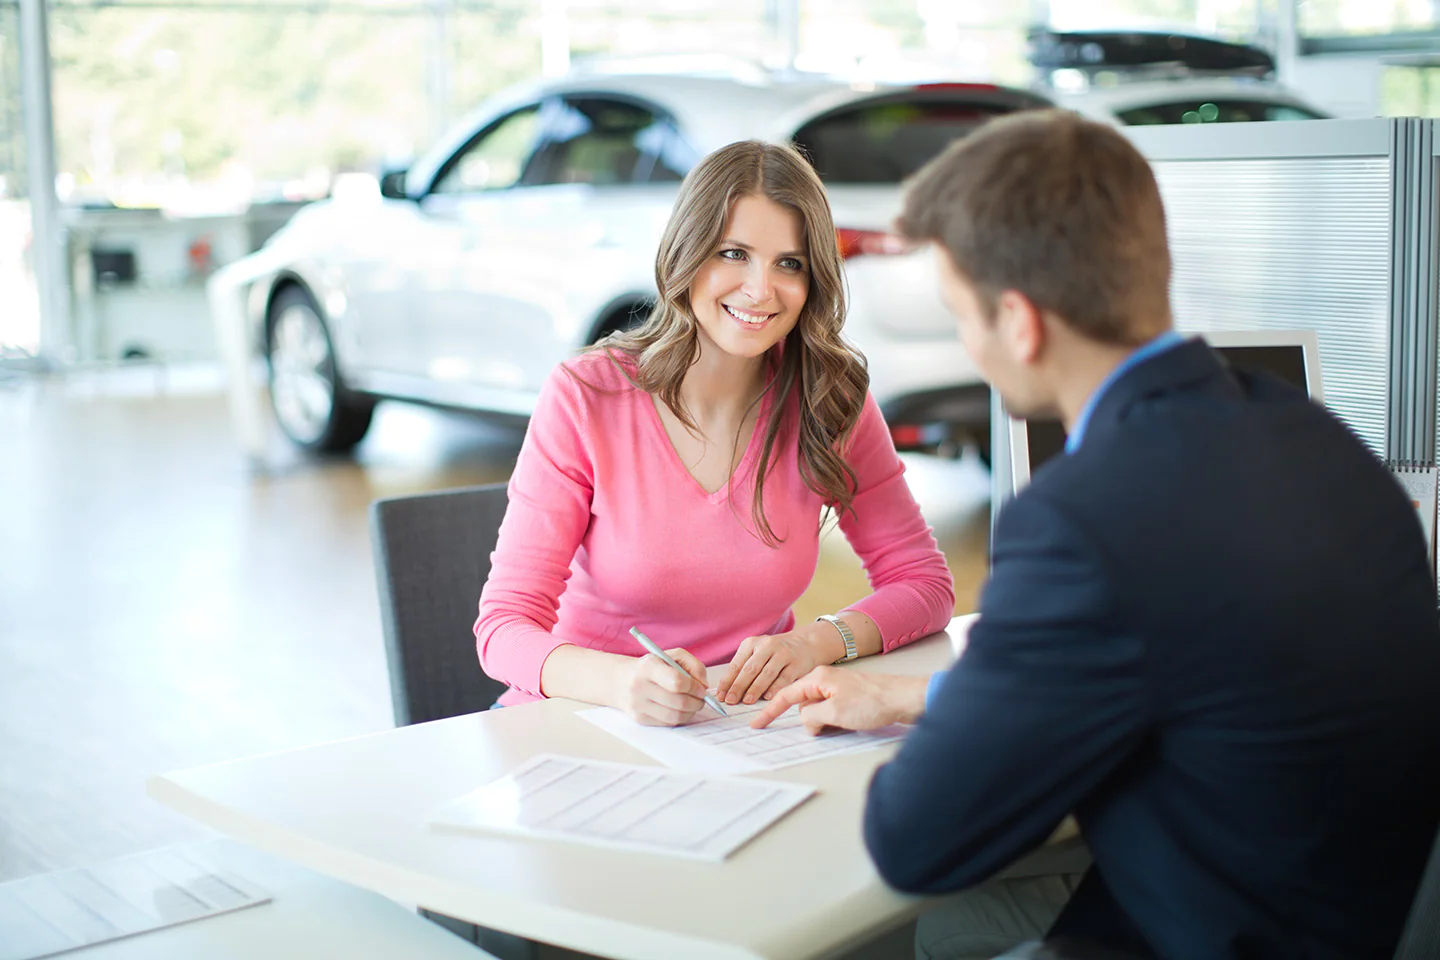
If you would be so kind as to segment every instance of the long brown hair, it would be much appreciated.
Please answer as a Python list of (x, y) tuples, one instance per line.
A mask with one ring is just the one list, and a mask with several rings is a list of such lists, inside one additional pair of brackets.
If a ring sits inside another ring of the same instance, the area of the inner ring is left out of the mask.
[(798, 394), (799, 460), (803, 482), (842, 515), (851, 509), (857, 477), (843, 455), (864, 405), (869, 382), (864, 358), (840, 336), (846, 313), (843, 267), (829, 205), (821, 181), (809, 163), (792, 147), (751, 140), (733, 143), (708, 155), (686, 177), (659, 245), (655, 273), (658, 300), (645, 322), (635, 330), (613, 333), (590, 348), (625, 354), (635, 367), (625, 373), (637, 387), (659, 397), (688, 429), (697, 430), (681, 399), (681, 382), (700, 354), (698, 326), (688, 295), (698, 270), (718, 249), (727, 217), (737, 199), (759, 195), (800, 213), (809, 265), (809, 291), (796, 326), (779, 346), (767, 391), (774, 391), (757, 468), (751, 515), (762, 540), (773, 547), (780, 543), (763, 512), (763, 490), (791, 394)]

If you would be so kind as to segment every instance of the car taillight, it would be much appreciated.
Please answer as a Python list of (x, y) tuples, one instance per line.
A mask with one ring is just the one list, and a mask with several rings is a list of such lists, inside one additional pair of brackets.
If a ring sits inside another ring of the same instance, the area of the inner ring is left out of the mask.
[(921, 424), (890, 424), (889, 429), (894, 446), (900, 451), (932, 449), (947, 439), (950, 429), (948, 424), (940, 422)]
[(994, 84), (961, 82), (929, 82), (915, 85), (914, 89), (926, 91), (972, 91), (995, 92), (1001, 89)]
[(918, 425), (890, 425), (890, 431), (893, 444), (898, 449), (902, 450), (915, 448), (921, 445), (924, 430)]
[(846, 228), (838, 228), (836, 232), (840, 253), (844, 260), (863, 255), (899, 255), (909, 253), (915, 249), (915, 244), (903, 237), (893, 234), (880, 231), (861, 230)]

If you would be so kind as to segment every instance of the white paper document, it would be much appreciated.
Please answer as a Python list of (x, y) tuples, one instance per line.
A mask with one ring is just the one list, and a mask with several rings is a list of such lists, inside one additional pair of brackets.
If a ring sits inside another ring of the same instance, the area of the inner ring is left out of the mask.
[(730, 775), (777, 769), (817, 759), (869, 749), (901, 739), (910, 727), (899, 724), (868, 732), (827, 731), (815, 737), (807, 733), (799, 717), (799, 708), (792, 708), (765, 728), (757, 731), (749, 726), (752, 717), (767, 705), (764, 701), (751, 705), (726, 706), (729, 717), (720, 717), (705, 709), (691, 723), (677, 727), (642, 726), (617, 709), (605, 707), (579, 711), (577, 714), (674, 769), (713, 775)]
[(673, 772), (663, 768), (603, 762), (545, 754), (538, 755), (508, 775), (440, 807), (429, 820), (435, 827), (470, 832), (501, 832), (717, 861), (722, 860), (816, 792), (811, 786), (751, 779), (704, 777)]
[(93, 866), (40, 875), (0, 884), (0, 960), (32, 960), (267, 902), (269, 895), (230, 871), (213, 865), (198, 846), (159, 849)]

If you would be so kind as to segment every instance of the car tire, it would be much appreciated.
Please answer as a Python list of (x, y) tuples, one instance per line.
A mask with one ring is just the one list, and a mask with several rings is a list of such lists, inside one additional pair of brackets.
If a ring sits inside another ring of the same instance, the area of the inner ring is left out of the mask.
[(270, 399), (280, 429), (295, 445), (315, 453), (345, 452), (353, 448), (367, 433), (373, 414), (375, 399), (346, 389), (339, 371), (329, 328), (309, 292), (298, 286), (287, 287), (275, 297), (268, 315), (266, 345)]

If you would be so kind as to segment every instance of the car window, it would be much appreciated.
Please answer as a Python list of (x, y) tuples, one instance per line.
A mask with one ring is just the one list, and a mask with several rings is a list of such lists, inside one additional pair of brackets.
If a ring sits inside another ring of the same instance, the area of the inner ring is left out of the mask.
[(433, 188), (434, 193), (466, 193), (505, 189), (519, 182), (535, 147), (540, 124), (540, 106), (532, 105), (509, 114), (493, 124), (449, 162)]
[(991, 117), (1012, 111), (1007, 105), (927, 98), (923, 100), (887, 100), (832, 112), (802, 127), (793, 138), (826, 183), (869, 184), (897, 184), (941, 152), (951, 141), (968, 134)]
[(672, 124), (656, 112), (636, 103), (601, 97), (569, 97), (555, 103), (545, 118), (545, 142), (522, 180), (525, 185), (576, 183), (611, 185), (679, 180), (694, 162)]
[(1122, 122), (1131, 125), (1157, 125), (1162, 124), (1305, 120), (1322, 118), (1321, 114), (1298, 106), (1257, 100), (1237, 99), (1209, 100), (1186, 99), (1120, 111), (1115, 114)]

